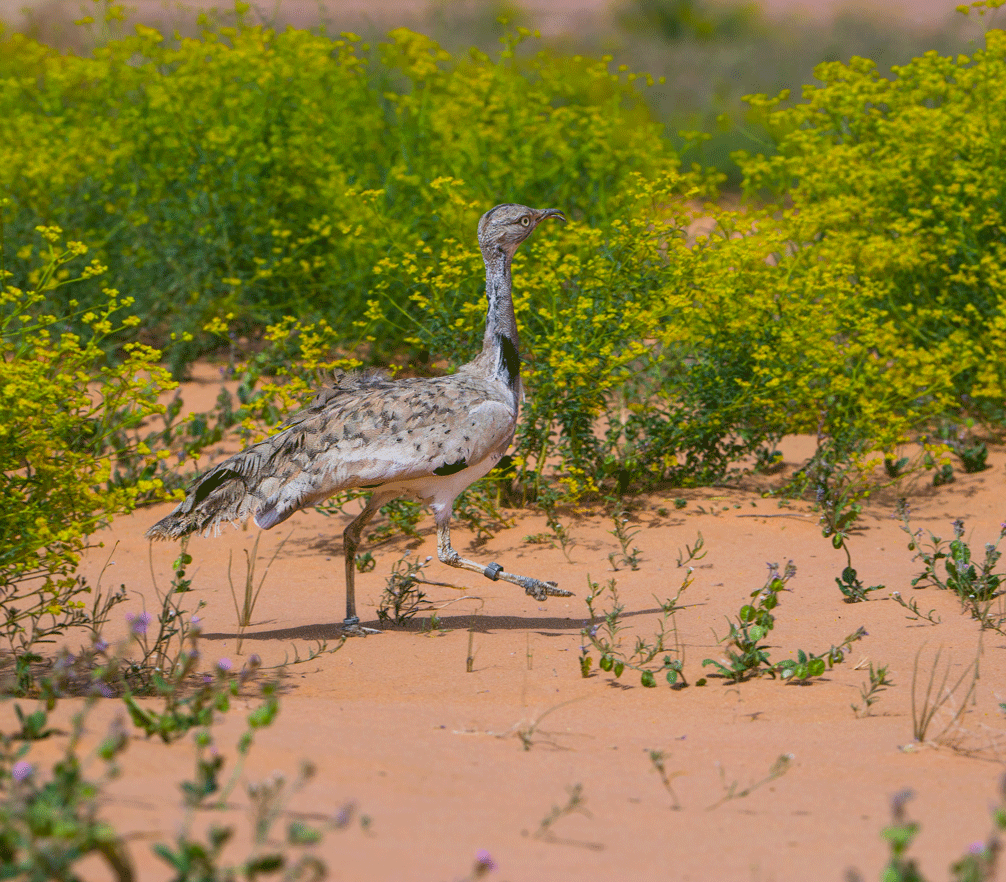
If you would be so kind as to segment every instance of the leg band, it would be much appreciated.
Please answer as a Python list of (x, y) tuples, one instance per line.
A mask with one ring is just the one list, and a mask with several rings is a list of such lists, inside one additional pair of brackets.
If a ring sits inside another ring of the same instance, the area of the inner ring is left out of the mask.
[(484, 570), (484, 575), (488, 578), (494, 581), (498, 581), (499, 573), (503, 572), (503, 567), (497, 563), (490, 563)]

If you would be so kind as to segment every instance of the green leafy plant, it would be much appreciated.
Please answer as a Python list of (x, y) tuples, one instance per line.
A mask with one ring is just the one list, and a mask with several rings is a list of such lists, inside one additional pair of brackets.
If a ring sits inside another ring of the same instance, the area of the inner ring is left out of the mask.
[[(922, 828), (919, 823), (910, 819), (906, 810), (907, 804), (915, 795), (911, 789), (905, 789), (891, 798), (891, 823), (881, 830), (881, 835), (889, 850), (889, 860), (880, 878), (885, 882), (926, 882), (926, 878), (920, 869), (916, 860), (908, 855), (909, 850)], [(1003, 834), (1006, 830), (1006, 776), (999, 781), (999, 803), (992, 811), (993, 828), (985, 840), (973, 843), (966, 853), (949, 867), (952, 882), (984, 882), (995, 879), (999, 856), (1003, 847)], [(849, 870), (848, 877), (851, 882), (862, 882), (862, 877), (856, 870)]]
[(779, 677), (789, 683), (802, 683), (820, 676), (834, 665), (843, 661), (850, 645), (866, 636), (866, 630), (861, 627), (840, 642), (819, 655), (798, 650), (796, 658), (773, 662), (768, 654), (769, 645), (763, 642), (775, 625), (774, 611), (779, 603), (779, 594), (796, 574), (796, 568), (790, 560), (781, 574), (777, 564), (768, 564), (769, 572), (765, 585), (750, 594), (753, 603), (743, 605), (733, 621), (728, 620), (729, 632), (718, 641), (725, 646), (725, 657), (719, 660), (705, 659), (702, 667), (711, 666), (718, 675), (737, 683), (759, 676)]
[(766, 645), (762, 642), (774, 627), (775, 618), (772, 611), (778, 606), (780, 592), (785, 589), (786, 583), (796, 575), (796, 568), (790, 560), (781, 574), (776, 564), (770, 564), (768, 577), (763, 587), (751, 593), (750, 597), (755, 602), (741, 607), (735, 621), (728, 621), (729, 633), (718, 641), (726, 646), (724, 661), (706, 659), (702, 663), (703, 667), (712, 666), (718, 674), (735, 682), (740, 682), (765, 671), (774, 672), (774, 667), (770, 661)]
[[(870, 479), (861, 464), (854, 461), (860, 451), (848, 451), (849, 460), (843, 462), (845, 452), (833, 442), (820, 448), (808, 470), (808, 479), (816, 483), (817, 503), (821, 513), (820, 521), (823, 537), (830, 538), (834, 549), (845, 551), (847, 565), (835, 581), (846, 602), (853, 603), (865, 601), (870, 593), (882, 589), (883, 585), (865, 587), (853, 565), (848, 540), (862, 512), (863, 502), (871, 493)], [(900, 466), (894, 477), (899, 477), (901, 470)]]
[(74, 867), (85, 857), (99, 857), (118, 882), (128, 882), (135, 878), (132, 860), (124, 837), (102, 818), (96, 796), (117, 775), (119, 758), (128, 745), (128, 738), (121, 724), (114, 724), (95, 749), (95, 757), (102, 767), (97, 775), (87, 773), (81, 745), (89, 712), (97, 698), (92, 697), (74, 714), (66, 745), (49, 770), (31, 759), (29, 742), (16, 747), (14, 740), (5, 734), (0, 737), (0, 775), (5, 785), (0, 794), (0, 856), (5, 872), (13, 878), (32, 880), (75, 878)]
[(634, 546), (630, 547), (635, 537), (639, 532), (639, 528), (630, 529), (628, 525), (628, 514), (620, 505), (613, 514), (614, 529), (608, 532), (619, 542), (620, 550), (609, 553), (608, 558), (613, 570), (617, 571), (620, 565), (627, 566), (635, 572), (639, 568), (640, 549)]
[(870, 709), (879, 699), (879, 694), (889, 688), (895, 685), (888, 677), (888, 665), (879, 666), (875, 669), (872, 662), (869, 662), (868, 681), (860, 686), (861, 705), (851, 704), (852, 708), (857, 717), (865, 717), (870, 715)]
[(798, 650), (796, 659), (786, 659), (775, 664), (775, 669), (782, 680), (794, 683), (804, 683), (813, 678), (822, 676), (826, 670), (843, 661), (852, 644), (866, 636), (865, 628), (861, 627), (849, 635), (838, 645), (834, 645), (819, 655)]
[[(28, 288), (16, 287), (0, 258), (0, 493), (7, 502), (0, 512), (0, 584), (4, 589), (0, 635), (15, 659), (32, 655), (36, 646), (51, 642), (76, 628), (97, 629), (120, 598), (116, 593), (87, 604), (92, 588), (74, 573), (82, 551), (94, 544), (93, 535), (116, 514), (130, 511), (138, 502), (161, 492), (161, 481), (143, 474), (165, 453), (155, 456), (134, 431), (144, 420), (165, 410), (157, 396), (173, 384), (158, 363), (159, 352), (141, 344), (125, 345), (117, 362), (106, 361), (104, 346), (140, 322), (129, 310), (134, 301), (105, 286), (87, 307), (72, 296), (106, 271), (98, 259), (72, 273), (87, 249), (81, 242), (64, 242), (58, 226), (38, 227), (42, 248), (29, 273)], [(0, 257), (6, 244), (0, 227)]]
[(1006, 622), (1006, 615), (993, 612), (993, 603), (1004, 594), (1001, 590), (1006, 574), (996, 570), (1002, 555), (998, 545), (1006, 535), (1006, 524), (1002, 527), (995, 543), (985, 543), (983, 560), (977, 560), (969, 544), (964, 537), (965, 527), (963, 519), (956, 519), (953, 523), (954, 538), (948, 543), (931, 533), (925, 539), (921, 529), (914, 530), (911, 524), (909, 511), (906, 505), (901, 505), (899, 511), (902, 521), (902, 530), (909, 538), (908, 549), (914, 552), (913, 560), (921, 561), (924, 566), (923, 572), (912, 578), (912, 587), (929, 585), (956, 593), (962, 606), (984, 628), (1001, 632)]
[(910, 612), (910, 615), (905, 618), (911, 619), (928, 621), (932, 624), (940, 624), (941, 620), (934, 608), (925, 613), (922, 612), (918, 605), (918, 601), (912, 600), (908, 601), (903, 598), (900, 592), (892, 592), (890, 598)]
[[(598, 669), (619, 679), (626, 669), (638, 672), (642, 686), (651, 688), (657, 685), (657, 678), (663, 676), (672, 687), (684, 687), (688, 685), (683, 669), (684, 651), (676, 636), (675, 613), (681, 609), (679, 602), (683, 593), (693, 582), (693, 568), (691, 564), (705, 556), (703, 539), (700, 533), (695, 543), (678, 556), (677, 567), (686, 569), (684, 578), (674, 597), (662, 601), (655, 597), (661, 611), (659, 629), (652, 642), (638, 635), (631, 650), (624, 648), (621, 634), (626, 628), (622, 621), (625, 608), (619, 599), (615, 580), (611, 579), (604, 587), (588, 579), (589, 591), (586, 600), (590, 618), (581, 633), (583, 641), (579, 660), (581, 675), (585, 678), (590, 676), (594, 660), (592, 652), (598, 652)], [(654, 665), (655, 658), (669, 650), (669, 633), (674, 635), (673, 652), (664, 656), (662, 664)], [(601, 613), (595, 606), (607, 594), (611, 607)]]

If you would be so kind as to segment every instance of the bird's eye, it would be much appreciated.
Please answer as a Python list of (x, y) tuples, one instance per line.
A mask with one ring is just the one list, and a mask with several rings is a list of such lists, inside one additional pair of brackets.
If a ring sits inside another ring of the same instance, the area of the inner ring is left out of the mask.
[(528, 216), (524, 216), (520, 219), (520, 223), (524, 226), (526, 227), (530, 224), (530, 220)]

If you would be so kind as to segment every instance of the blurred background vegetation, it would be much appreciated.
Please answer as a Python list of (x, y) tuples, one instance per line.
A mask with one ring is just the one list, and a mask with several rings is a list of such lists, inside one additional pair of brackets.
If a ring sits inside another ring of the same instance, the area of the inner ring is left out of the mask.
[[(739, 187), (740, 171), (729, 155), (736, 150), (764, 150), (772, 146), (760, 117), (743, 102), (744, 95), (760, 93), (774, 95), (787, 88), (797, 97), (803, 85), (814, 82), (814, 69), (820, 62), (847, 61), (854, 56), (872, 59), (881, 73), (931, 49), (949, 56), (970, 51), (986, 26), (955, 13), (952, 2), (891, 5), (840, 3), (773, 3), (768, 10), (755, 0), (618, 0), (607, 3), (524, 4), (507, 0), (441, 0), (401, 4), (343, 2), (252, 4), (249, 20), (280, 29), (290, 25), (336, 34), (349, 30), (375, 46), (394, 27), (405, 26), (427, 35), (453, 55), (464, 55), (472, 46), (492, 55), (509, 25), (541, 31), (544, 48), (563, 55), (612, 56), (614, 66), (625, 64), (630, 70), (644, 71), (663, 82), (645, 94), (647, 104), (673, 144), (688, 162), (696, 161), (726, 173), (729, 187)], [(49, 0), (8, 10), (6, 26), (55, 46), (86, 52), (94, 38), (73, 24), (89, 3)], [(197, 15), (213, 4), (127, 4), (131, 19), (189, 36), (198, 34)], [(692, 132), (703, 132), (704, 140), (689, 137)]]

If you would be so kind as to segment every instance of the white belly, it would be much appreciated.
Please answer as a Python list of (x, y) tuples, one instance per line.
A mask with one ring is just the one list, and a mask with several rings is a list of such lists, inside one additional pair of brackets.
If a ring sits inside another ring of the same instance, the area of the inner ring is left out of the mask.
[(441, 515), (450, 513), (455, 499), (469, 486), (490, 472), (497, 464), (502, 457), (502, 452), (495, 452), (480, 462), (452, 474), (441, 476), (434, 475), (405, 482), (385, 485), (380, 491), (395, 491), (396, 495), (413, 497), (430, 505), (438, 519)]

